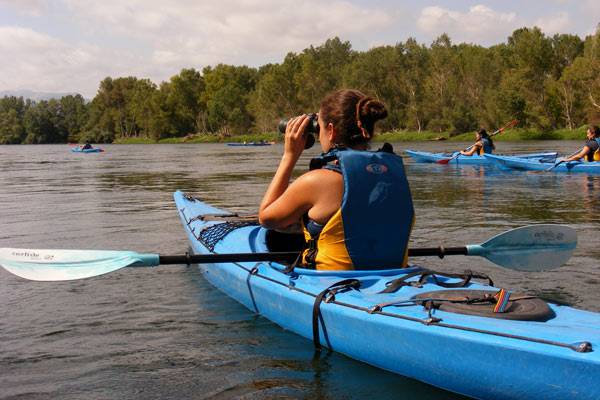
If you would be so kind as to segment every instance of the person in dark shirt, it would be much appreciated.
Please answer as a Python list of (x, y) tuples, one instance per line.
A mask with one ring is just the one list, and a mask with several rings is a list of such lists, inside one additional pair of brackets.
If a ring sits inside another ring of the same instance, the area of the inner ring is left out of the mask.
[(92, 145), (88, 142), (87, 142), (82, 146), (82, 150), (92, 149)]
[(592, 125), (587, 128), (586, 135), (587, 140), (582, 150), (570, 156), (563, 159), (562, 161), (566, 162), (578, 160), (583, 159), (590, 162), (593, 161), (600, 161), (600, 129), (597, 125)]

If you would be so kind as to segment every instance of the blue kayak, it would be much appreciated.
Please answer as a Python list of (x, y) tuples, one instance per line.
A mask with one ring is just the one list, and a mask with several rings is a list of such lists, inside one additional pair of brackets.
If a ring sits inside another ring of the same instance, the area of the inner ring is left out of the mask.
[[(473, 300), (471, 305), (459, 299), (480, 299), (499, 291), (488, 282), (465, 281), (464, 287), (455, 288), (462, 278), (428, 274), (426, 269), (416, 266), (401, 269), (350, 271), (317, 271), (297, 268), (291, 273), (284, 270), (285, 265), (275, 262), (230, 262), (199, 265), (200, 270), (210, 283), (254, 312), (260, 314), (284, 328), (311, 340), (317, 347), (322, 346), (366, 363), (460, 394), (481, 399), (600, 399), (600, 314), (552, 304), (517, 293), (507, 312), (493, 317)], [(238, 217), (178, 191), (173, 196), (192, 250), (196, 254), (290, 251), (298, 245), (298, 236), (266, 230), (251, 219)]]
[(248, 143), (240, 142), (231, 142), (226, 144), (228, 145), (226, 146), (268, 146), (272, 145), (272, 143), (266, 142), (246, 142)]
[(588, 162), (574, 161), (558, 163), (557, 161), (553, 160), (537, 159), (539, 160), (527, 160), (506, 156), (490, 155), (486, 154), (485, 156), (490, 162), (507, 169), (512, 169), (534, 171), (568, 172), (580, 172), (592, 174), (600, 174), (600, 162)]
[[(421, 151), (405, 150), (406, 153), (417, 162), (430, 163), (434, 163), (443, 160), (451, 159), (456, 153), (434, 153)], [(483, 165), (490, 164), (490, 161), (483, 156), (477, 155), (468, 156), (460, 155), (452, 160), (448, 163), (460, 165), (461, 164), (468, 165)], [(530, 159), (534, 160), (545, 159), (552, 161), (554, 161), (557, 155), (557, 152), (540, 152), (538, 153), (525, 153), (512, 155), (512, 157), (516, 157), (524, 159)]]
[(103, 152), (104, 150), (100, 148), (97, 148), (83, 149), (80, 147), (74, 147), (70, 150), (73, 152), (80, 153), (94, 153)]

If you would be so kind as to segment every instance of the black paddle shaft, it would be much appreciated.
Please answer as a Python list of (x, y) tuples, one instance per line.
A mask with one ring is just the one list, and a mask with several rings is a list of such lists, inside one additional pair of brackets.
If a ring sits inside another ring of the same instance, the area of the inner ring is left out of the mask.
[[(192, 254), (168, 256), (159, 255), (159, 263), (163, 265), (172, 264), (198, 264), (228, 262), (249, 262), (272, 261), (293, 262), (298, 256), (299, 252), (266, 252), (262, 253), (236, 253), (214, 254), (202, 254), (192, 255)], [(417, 248), (408, 250), (408, 255), (412, 257), (425, 256), (437, 256), (441, 258), (447, 255), (468, 255), (467, 247), (455, 247), (447, 248), (440, 246), (433, 248)]]

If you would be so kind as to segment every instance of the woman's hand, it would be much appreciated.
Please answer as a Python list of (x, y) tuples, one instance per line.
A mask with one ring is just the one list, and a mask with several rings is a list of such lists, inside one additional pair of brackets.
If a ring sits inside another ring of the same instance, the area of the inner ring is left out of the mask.
[(305, 114), (291, 119), (287, 125), (285, 134), (284, 155), (290, 156), (294, 159), (297, 159), (302, 153), (305, 147), (306, 139), (305, 130), (310, 120), (309, 116)]

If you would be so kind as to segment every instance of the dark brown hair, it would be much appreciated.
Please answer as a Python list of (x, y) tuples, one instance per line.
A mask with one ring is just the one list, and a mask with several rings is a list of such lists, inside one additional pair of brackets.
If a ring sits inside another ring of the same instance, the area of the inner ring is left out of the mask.
[(374, 125), (376, 121), (387, 117), (387, 110), (383, 103), (356, 90), (344, 89), (331, 93), (324, 98), (321, 104), (320, 111), (322, 119), (326, 124), (331, 123), (340, 135), (339, 139), (337, 144), (345, 145), (351, 147), (368, 143), (372, 138), (374, 134)]
[(592, 132), (595, 135), (593, 136), (599, 137), (600, 135), (600, 128), (596, 125), (590, 125), (589, 127), (588, 125), (588, 130)]

